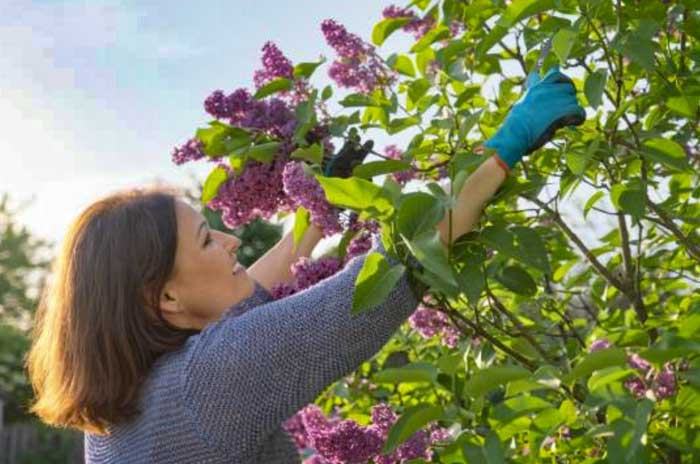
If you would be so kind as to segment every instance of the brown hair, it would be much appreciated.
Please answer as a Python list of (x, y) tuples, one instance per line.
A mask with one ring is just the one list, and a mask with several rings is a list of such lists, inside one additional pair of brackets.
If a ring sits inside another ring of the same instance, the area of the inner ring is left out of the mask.
[(162, 354), (180, 348), (190, 335), (200, 332), (194, 329), (180, 329), (167, 322), (158, 310), (160, 292), (173, 271), (177, 241), (175, 202), (179, 192), (173, 187), (153, 185), (113, 193), (91, 204), (75, 219), (66, 234), (58, 256), (52, 263), (51, 281), (42, 293), (34, 320), (32, 343), (25, 365), (36, 396), (29, 410), (50, 426), (73, 428), (101, 435), (108, 434), (108, 426), (140, 414), (137, 401), (141, 384), (155, 360)]

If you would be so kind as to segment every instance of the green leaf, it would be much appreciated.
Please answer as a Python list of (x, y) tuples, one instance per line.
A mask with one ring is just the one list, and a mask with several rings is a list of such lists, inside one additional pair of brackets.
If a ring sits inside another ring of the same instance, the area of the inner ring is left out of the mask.
[(402, 236), (402, 238), (412, 253), (421, 264), (428, 270), (443, 280), (443, 282), (455, 287), (459, 286), (448, 262), (444, 247), (440, 239), (438, 230), (429, 230), (419, 234), (412, 239)]
[(402, 27), (413, 19), (412, 17), (396, 17), (392, 18), (387, 18), (374, 25), (372, 33), (372, 41), (376, 46), (381, 46), (384, 42), (393, 32)]
[(645, 205), (644, 194), (640, 187), (636, 185), (626, 184), (616, 184), (612, 186), (611, 193), (611, 201), (615, 207), (617, 209), (629, 214), (638, 219), (644, 215), (645, 209)]
[(413, 63), (409, 57), (405, 55), (397, 55), (393, 61), (390, 61), (389, 66), (393, 69), (406, 76), (415, 77), (415, 71)]
[(416, 125), (420, 123), (421, 121), (420, 117), (416, 116), (410, 116), (403, 118), (398, 118), (391, 120), (387, 128), (387, 133), (391, 135), (398, 133), (406, 129)]
[(689, 172), (690, 170), (684, 149), (676, 142), (672, 140), (663, 138), (653, 138), (645, 141), (643, 145), (642, 155), (650, 159), (661, 163), (673, 171)]
[(625, 351), (621, 348), (609, 348), (590, 353), (585, 356), (582, 361), (578, 363), (568, 375), (566, 375), (564, 380), (568, 383), (572, 382), (580, 378), (585, 377), (597, 370), (612, 366), (625, 366), (627, 357)]
[(646, 398), (637, 404), (635, 411), (634, 424), (634, 431), (633, 436), (626, 453), (626, 462), (639, 462), (635, 460), (635, 456), (640, 445), (645, 446), (647, 441), (646, 436), (649, 420), (654, 407), (654, 403)]
[(304, 62), (297, 64), (294, 68), (293, 73), (294, 77), (298, 78), (302, 78), (309, 79), (314, 72), (321, 64), (325, 62), (325, 59), (322, 59), (317, 62)]
[(299, 206), (296, 211), (295, 215), (295, 219), (293, 231), (293, 242), (295, 250), (298, 245), (303, 237), (310, 224), (310, 212), (303, 207)]
[(323, 157), (323, 149), (320, 144), (316, 143), (307, 147), (302, 147), (298, 148), (291, 153), (290, 157), (297, 159), (302, 159), (308, 161), (312, 163), (321, 164)]
[(490, 49), (505, 36), (508, 32), (508, 27), (504, 27), (496, 24), (487, 35), (479, 44), (476, 50), (476, 54), (477, 58), (483, 58)]
[(411, 383), (436, 383), (438, 374), (437, 370), (433, 364), (426, 362), (414, 362), (401, 367), (393, 368), (387, 368), (375, 374), (372, 378), (372, 382), (377, 383), (388, 383), (392, 384)]
[(521, 20), (543, 12), (549, 9), (554, 8), (555, 4), (554, 0), (522, 0), (511, 2), (510, 4), (502, 16), (501, 16), (496, 24), (501, 27), (507, 28), (511, 27)]
[(202, 205), (206, 205), (214, 198), (215, 198), (220, 187), (227, 179), (228, 175), (225, 169), (217, 166), (209, 174), (204, 182), (201, 200)]
[(476, 304), (485, 286), (485, 279), (482, 271), (479, 267), (466, 265), (459, 273), (458, 278), (460, 285), (460, 289), (464, 292), (471, 303)]
[(209, 157), (215, 157), (227, 154), (236, 149), (249, 145), (251, 141), (250, 134), (243, 129), (229, 126), (218, 121), (210, 121), (211, 128), (199, 128), (196, 132), (195, 137), (203, 143), (203, 152)]
[(246, 151), (246, 154), (250, 157), (258, 161), (265, 163), (270, 163), (275, 157), (281, 144), (280, 142), (269, 142), (253, 146)]
[(597, 191), (589, 198), (584, 206), (583, 213), (584, 219), (586, 218), (589, 211), (605, 194), (603, 191)]
[(486, 459), (486, 464), (505, 464), (505, 452), (496, 432), (490, 429), (486, 436), (484, 451)]
[(327, 100), (331, 98), (333, 94), (333, 89), (331, 85), (327, 85), (323, 90), (321, 96), (322, 100), (326, 101)]
[(588, 158), (582, 153), (574, 151), (568, 151), (565, 155), (566, 164), (574, 175), (581, 176), (584, 174), (588, 164)]
[(478, 398), (498, 387), (512, 381), (526, 378), (530, 376), (530, 372), (528, 370), (518, 366), (494, 366), (474, 372), (471, 378), (464, 384), (464, 392), (468, 395), (474, 398)]
[(432, 29), (427, 33), (421, 37), (422, 38), (412, 46), (410, 50), (411, 53), (419, 53), (429, 47), (433, 43), (440, 40), (450, 37), (450, 29), (442, 24), (439, 24), (438, 26)]
[(672, 111), (688, 118), (694, 118), (700, 103), (700, 95), (684, 95), (684, 96), (668, 98), (665, 102), (667, 107)]
[(525, 269), (517, 265), (512, 265), (501, 268), (495, 276), (495, 279), (507, 288), (516, 293), (527, 296), (533, 296), (537, 291), (537, 286), (534, 280)]
[(541, 236), (536, 230), (522, 226), (515, 226), (510, 229), (518, 237), (519, 255), (522, 261), (530, 265), (547, 274), (551, 274), (551, 269), (546, 248)]
[(578, 35), (577, 31), (569, 29), (560, 29), (554, 36), (552, 42), (552, 48), (557, 55), (562, 65), (566, 63), (568, 56)]
[(374, 99), (368, 96), (363, 94), (356, 93), (348, 95), (342, 100), (338, 103), (344, 107), (366, 107), (381, 106)]
[(629, 33), (623, 40), (622, 51), (624, 55), (640, 66), (648, 71), (653, 71), (655, 67), (655, 56), (654, 43), (651, 37), (647, 37), (639, 33)]
[(602, 98), (605, 89), (607, 77), (607, 69), (598, 69), (587, 76), (584, 86), (584, 93), (589, 104), (594, 108), (596, 108), (602, 104)]
[(587, 384), (589, 391), (593, 391), (611, 383), (612, 382), (625, 378), (637, 372), (635, 370), (626, 368), (619, 366), (611, 366), (594, 372), (589, 379)]
[(434, 196), (421, 192), (413, 192), (403, 196), (397, 212), (396, 224), (398, 232), (410, 240), (422, 233), (427, 232), (433, 232), (434, 227), (441, 221), (445, 213), (443, 206)]
[(408, 87), (408, 99), (411, 105), (415, 106), (416, 102), (425, 95), (431, 86), (431, 82), (424, 78), (420, 78), (411, 82)]
[(518, 248), (516, 244), (516, 235), (501, 225), (484, 227), (479, 233), (478, 240), (486, 245), (496, 249), (500, 252), (514, 258), (518, 256)]
[(376, 253), (371, 253), (366, 257), (355, 283), (355, 291), (353, 295), (352, 307), (350, 312), (353, 316), (374, 307), (382, 303), (393, 289), (405, 271), (404, 265), (398, 264), (390, 268), (383, 255)]
[(384, 174), (391, 173), (408, 169), (411, 167), (410, 163), (400, 160), (382, 160), (380, 161), (374, 161), (358, 165), (353, 170), (353, 176), (368, 179), (372, 177)]
[(229, 163), (234, 172), (235, 175), (238, 176), (242, 173), (244, 168), (247, 161), (247, 155), (243, 152), (242, 154), (240, 151), (236, 151), (231, 155), (229, 157)]
[(322, 187), (329, 202), (338, 206), (344, 207), (357, 210), (365, 210), (369, 212), (375, 212), (380, 215), (390, 215), (393, 211), (393, 205), (390, 199), (380, 186), (366, 180), (353, 177), (346, 179), (330, 177), (316, 176)]
[(427, 404), (422, 404), (406, 409), (401, 416), (389, 431), (387, 439), (381, 451), (382, 455), (391, 453), (421, 428), (430, 422), (440, 419), (444, 413), (444, 409), (440, 406), (435, 406)]
[(276, 78), (263, 86), (255, 93), (254, 98), (261, 99), (278, 92), (283, 91), (287, 91), (291, 90), (293, 85), (292, 81), (286, 78)]

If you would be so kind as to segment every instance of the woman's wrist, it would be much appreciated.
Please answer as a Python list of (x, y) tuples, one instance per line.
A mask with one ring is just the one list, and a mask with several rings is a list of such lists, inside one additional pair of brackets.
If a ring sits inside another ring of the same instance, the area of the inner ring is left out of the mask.
[[(499, 167), (505, 172), (506, 176), (509, 176), (512, 170), (510, 166), (506, 163), (496, 150), (493, 150), (492, 156)], [(482, 154), (486, 152), (487, 147), (482, 145), (478, 145), (474, 150), (475, 154), (476, 153)]]

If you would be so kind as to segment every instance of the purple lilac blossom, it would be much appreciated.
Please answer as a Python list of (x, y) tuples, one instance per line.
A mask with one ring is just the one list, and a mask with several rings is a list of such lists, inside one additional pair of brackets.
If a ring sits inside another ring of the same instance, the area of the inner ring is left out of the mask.
[(338, 209), (330, 204), (326, 199), (323, 189), (315, 178), (305, 175), (302, 162), (290, 162), (285, 166), (283, 174), (283, 180), (284, 190), (296, 207), (302, 206), (309, 211), (312, 223), (320, 228), (325, 236), (329, 236), (341, 231), (341, 229), (338, 219)]
[(603, 338), (604, 339), (597, 339), (592, 342), (589, 348), (589, 353), (606, 349), (610, 348), (612, 345), (608, 340)]
[(267, 41), (262, 48), (262, 57), (261, 59), (263, 68), (254, 72), (254, 80), (256, 88), (260, 88), (270, 81), (279, 78), (284, 78), (293, 79), (293, 67), (291, 62), (272, 41)]
[(186, 162), (200, 159), (206, 156), (203, 151), (203, 144), (199, 139), (193, 138), (190, 139), (182, 145), (173, 149), (171, 154), (172, 160), (176, 165), (180, 165)]
[(350, 420), (344, 420), (331, 429), (318, 432), (312, 432), (315, 450), (327, 460), (333, 463), (365, 463), (379, 452), (383, 444), (383, 440), (380, 434), (374, 429), (360, 426), (357, 422)]
[(292, 109), (286, 102), (278, 98), (271, 98), (264, 100), (256, 100), (245, 88), (239, 88), (226, 97), (221, 90), (216, 90), (205, 99), (204, 107), (207, 112), (216, 118), (226, 120), (233, 126), (262, 131), (275, 137), (290, 139), (294, 132), (297, 122)]
[(289, 283), (276, 284), (271, 291), (273, 298), (278, 299), (297, 293), (315, 284), (320, 281), (333, 275), (342, 268), (342, 264), (338, 258), (331, 256), (327, 256), (314, 261), (306, 257), (301, 257), (297, 262), (292, 265), (290, 269), (293, 276), (293, 281)]
[(661, 371), (656, 374), (653, 381), (653, 390), (657, 398), (661, 400), (676, 395), (676, 379), (672, 363), (665, 363)]
[(439, 334), (441, 335), (441, 340), (442, 344), (451, 348), (455, 347), (459, 341), (460, 333), (455, 327), (450, 324), (448, 316), (443, 312), (420, 305), (409, 318), (409, 322), (412, 328), (418, 332), (423, 338), (427, 339)]
[[(413, 168), (404, 170), (392, 173), (392, 176), (395, 181), (401, 185), (403, 185), (409, 181), (414, 178), (414, 172)], [(384, 154), (389, 158), (397, 160), (402, 160), (403, 153), (396, 145), (390, 144), (392, 145), (387, 145), (384, 149)]]
[(282, 178), (282, 171), (286, 161), (282, 157), (278, 157), (273, 163), (263, 163), (253, 160), (248, 162), (240, 176), (235, 179), (231, 168), (225, 164), (220, 164), (229, 174), (229, 179), (220, 188), (217, 196), (209, 202), (208, 206), (212, 211), (222, 210), (222, 220), (227, 227), (232, 228), (245, 224), (258, 217), (268, 219), (279, 210), (290, 211), (290, 205), (283, 189)]
[(643, 379), (639, 376), (631, 377), (624, 382), (624, 386), (628, 389), (633, 396), (639, 399), (644, 398), (647, 390), (646, 385)]
[(651, 364), (639, 355), (635, 353), (628, 357), (628, 364), (632, 367), (641, 371), (645, 373), (651, 369)]
[(360, 37), (347, 31), (345, 27), (331, 19), (326, 19), (321, 24), (321, 29), (328, 44), (335, 49), (338, 57), (331, 65), (329, 69), (329, 76), (341, 87), (353, 88), (362, 93), (369, 93), (379, 85), (392, 83), (395, 79), (395, 74), (389, 70), (377, 56), (373, 46), (364, 42)]
[(351, 420), (342, 420), (338, 417), (328, 419), (317, 405), (309, 404), (283, 424), (292, 437), (300, 452), (314, 451), (318, 453), (311, 456), (317, 463), (354, 463), (367, 462), (370, 458), (377, 464), (391, 464), (418, 458), (431, 460), (433, 452), (429, 447), (434, 443), (447, 441), (452, 438), (448, 429), (440, 427), (434, 422), (430, 423), (426, 430), (420, 430), (389, 455), (379, 455), (381, 448), (388, 436), (389, 431), (399, 418), (386, 403), (380, 403), (373, 406), (371, 411), (372, 425), (362, 426)]
[(414, 11), (409, 8), (402, 8), (394, 5), (390, 5), (384, 9), (382, 14), (384, 18), (410, 17), (412, 20), (400, 28), (404, 31), (412, 34), (417, 41), (421, 38), (432, 28), (435, 23), (435, 18), (431, 15), (427, 15), (423, 18), (419, 18)]

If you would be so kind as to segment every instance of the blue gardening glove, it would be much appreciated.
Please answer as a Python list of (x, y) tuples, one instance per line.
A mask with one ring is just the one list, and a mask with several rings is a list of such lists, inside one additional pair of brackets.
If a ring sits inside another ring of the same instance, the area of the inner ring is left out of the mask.
[(325, 177), (336, 177), (347, 178), (351, 176), (354, 167), (362, 163), (364, 159), (373, 148), (373, 141), (369, 140), (360, 146), (359, 141), (348, 139), (338, 153), (332, 156), (323, 169)]
[(511, 169), (525, 155), (539, 148), (551, 139), (556, 130), (566, 125), (575, 126), (583, 124), (586, 115), (584, 109), (578, 104), (575, 87), (571, 79), (559, 71), (559, 65), (551, 68), (541, 80), (538, 73), (531, 73), (527, 80), (527, 90), (512, 107), (498, 131), (482, 145), (496, 150), (501, 158)]

